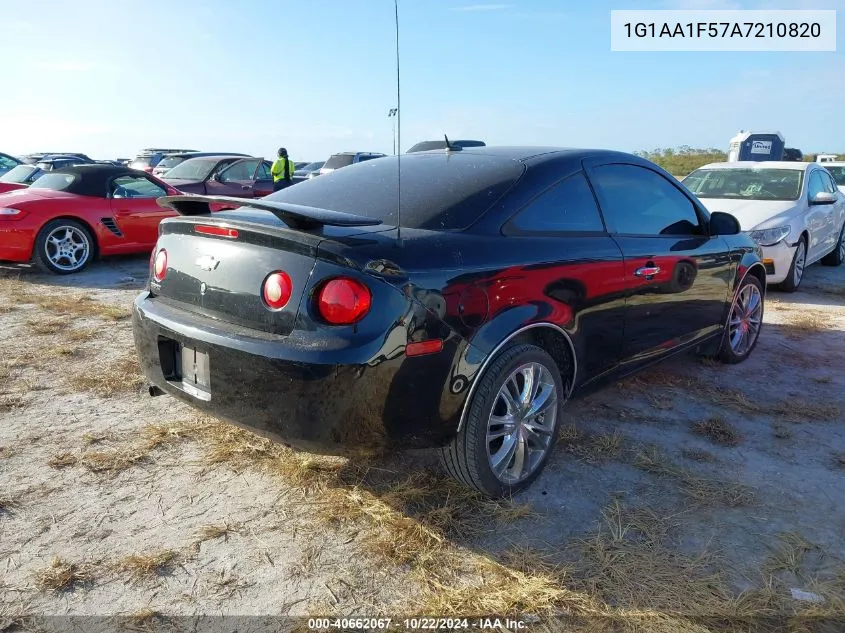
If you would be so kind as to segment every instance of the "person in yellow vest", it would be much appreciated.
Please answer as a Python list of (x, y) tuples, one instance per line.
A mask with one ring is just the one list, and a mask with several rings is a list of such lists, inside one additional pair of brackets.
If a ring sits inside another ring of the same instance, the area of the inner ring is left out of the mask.
[(292, 178), (295, 168), (294, 162), (289, 159), (286, 148), (279, 148), (277, 160), (272, 164), (271, 172), (274, 183), (274, 192), (289, 186), (292, 182)]

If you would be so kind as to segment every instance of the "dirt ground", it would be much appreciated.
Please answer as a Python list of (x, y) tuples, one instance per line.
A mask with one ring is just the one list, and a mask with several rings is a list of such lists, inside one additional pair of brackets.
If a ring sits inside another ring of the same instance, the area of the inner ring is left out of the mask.
[(137, 625), (176, 615), (507, 615), (527, 617), (567, 614), (571, 630), (703, 631), (740, 630), (845, 630), (845, 376), (839, 369), (845, 354), (845, 268), (809, 267), (802, 290), (792, 295), (769, 292), (761, 340), (750, 361), (729, 368), (692, 356), (680, 357), (568, 404), (557, 452), (535, 487), (509, 502), (490, 502), (463, 490), (442, 475), (433, 456), (426, 452), (353, 461), (296, 453), (207, 417), (168, 397), (149, 398), (137, 370), (128, 318), (130, 303), (146, 279), (146, 257), (97, 262), (87, 273), (66, 278), (41, 276), (28, 267), (0, 266), (0, 627), (23, 627), (32, 615), (130, 616)]

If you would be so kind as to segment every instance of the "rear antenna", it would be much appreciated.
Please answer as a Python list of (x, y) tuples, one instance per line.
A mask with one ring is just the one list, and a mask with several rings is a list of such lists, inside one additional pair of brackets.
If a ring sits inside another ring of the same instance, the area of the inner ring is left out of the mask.
[(401, 235), (401, 127), (401, 113), (400, 70), (399, 43), (399, 27), (398, 0), (394, 0), (395, 18), (396, 48), (396, 106), (397, 128), (397, 143), (396, 147), (397, 151), (397, 240), (399, 248), (403, 246)]
[(445, 133), (444, 136), (447, 151), (460, 151), (462, 147), (453, 145), (449, 140), (447, 135)]

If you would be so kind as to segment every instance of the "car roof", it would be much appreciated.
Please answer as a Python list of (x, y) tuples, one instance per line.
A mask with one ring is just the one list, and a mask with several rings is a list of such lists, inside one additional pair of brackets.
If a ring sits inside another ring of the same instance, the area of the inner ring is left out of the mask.
[(795, 161), (736, 161), (732, 162), (711, 163), (700, 167), (698, 169), (783, 169), (805, 171), (812, 166), (824, 166), (820, 163)]
[(116, 165), (96, 163), (92, 164), (78, 165), (66, 167), (49, 172), (49, 175), (72, 174), (78, 176), (74, 183), (64, 191), (75, 194), (98, 197), (105, 197), (107, 182), (113, 178), (125, 175), (138, 176), (148, 178), (147, 174), (142, 171)]
[(204, 157), (226, 156), (243, 157), (252, 157), (248, 154), (229, 152), (174, 152), (165, 154), (164, 158), (179, 157), (193, 158)]

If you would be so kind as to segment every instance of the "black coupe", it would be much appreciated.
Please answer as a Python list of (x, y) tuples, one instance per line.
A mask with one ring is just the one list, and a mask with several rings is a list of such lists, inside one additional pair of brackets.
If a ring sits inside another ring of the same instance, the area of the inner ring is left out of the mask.
[(731, 215), (709, 212), (677, 180), (652, 163), (630, 154), (596, 150), (488, 147), (410, 154), (364, 162), (306, 182), (233, 210), (210, 214), (210, 206), (245, 201), (218, 197), (178, 196), (159, 200), (182, 216), (162, 221), (147, 290), (136, 298), (133, 313), (135, 343), (153, 395), (168, 393), (219, 416), (295, 446), (335, 453), (352, 446), (439, 447), (448, 472), (487, 495), (502, 496), (526, 486), (539, 475), (555, 443), (562, 407), (575, 391), (628, 373), (683, 350), (694, 349), (733, 364), (747, 358), (757, 342), (763, 315), (765, 272), (757, 248)]

